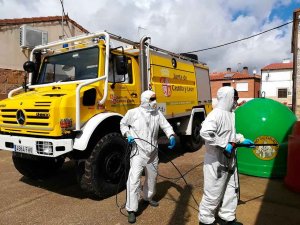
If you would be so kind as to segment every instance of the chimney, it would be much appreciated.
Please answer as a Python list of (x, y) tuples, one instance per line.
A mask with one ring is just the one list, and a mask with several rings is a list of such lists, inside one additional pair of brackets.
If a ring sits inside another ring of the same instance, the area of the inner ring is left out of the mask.
[(248, 67), (243, 67), (243, 69), (242, 73), (247, 74), (248, 74)]
[(231, 68), (229, 66), (227, 69), (227, 72), (231, 72)]

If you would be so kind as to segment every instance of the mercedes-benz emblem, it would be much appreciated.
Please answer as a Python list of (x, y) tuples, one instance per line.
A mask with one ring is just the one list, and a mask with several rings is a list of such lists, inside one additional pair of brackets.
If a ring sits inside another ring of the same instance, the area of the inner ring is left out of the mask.
[(23, 111), (22, 110), (18, 110), (16, 114), (16, 117), (18, 124), (23, 125), (25, 122), (25, 115)]

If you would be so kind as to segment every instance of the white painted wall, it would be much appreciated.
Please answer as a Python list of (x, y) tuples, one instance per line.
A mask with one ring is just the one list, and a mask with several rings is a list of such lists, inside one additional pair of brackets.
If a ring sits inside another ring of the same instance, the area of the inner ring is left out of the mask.
[[(284, 70), (278, 70), (262, 71), (261, 91), (264, 92), (266, 98), (270, 98), (278, 101), (282, 103), (286, 103), (289, 105), (293, 104), (292, 103), (292, 73), (293, 73), (292, 69), (288, 69)], [(280, 89), (281, 88), (287, 88), (288, 90), (288, 94), (287, 98), (278, 98), (278, 89)]]

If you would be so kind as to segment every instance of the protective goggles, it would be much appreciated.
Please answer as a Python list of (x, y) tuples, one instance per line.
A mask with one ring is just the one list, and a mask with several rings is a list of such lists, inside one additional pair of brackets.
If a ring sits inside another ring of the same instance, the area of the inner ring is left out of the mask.
[(151, 101), (155, 101), (156, 99), (156, 97), (152, 97), (148, 100)]

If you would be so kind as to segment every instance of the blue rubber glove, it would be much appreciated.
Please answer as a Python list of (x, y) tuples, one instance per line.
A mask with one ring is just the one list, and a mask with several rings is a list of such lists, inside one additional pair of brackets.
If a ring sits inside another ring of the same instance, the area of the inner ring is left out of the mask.
[(135, 142), (133, 137), (129, 135), (127, 138), (128, 143), (131, 144)]
[(228, 143), (225, 148), (223, 154), (224, 152), (224, 154), (227, 158), (231, 158), (231, 154), (234, 148), (232, 144), (230, 143)]
[(255, 147), (254, 142), (249, 139), (245, 139), (241, 144), (248, 145), (244, 147), (253, 148)]
[(175, 137), (173, 136), (171, 136), (169, 140), (169, 144), (168, 148), (171, 149), (173, 149), (175, 147), (176, 141)]
[(233, 149), (233, 145), (229, 143), (228, 143), (226, 147), (225, 146), (225, 151), (230, 154), (231, 154), (231, 153)]

